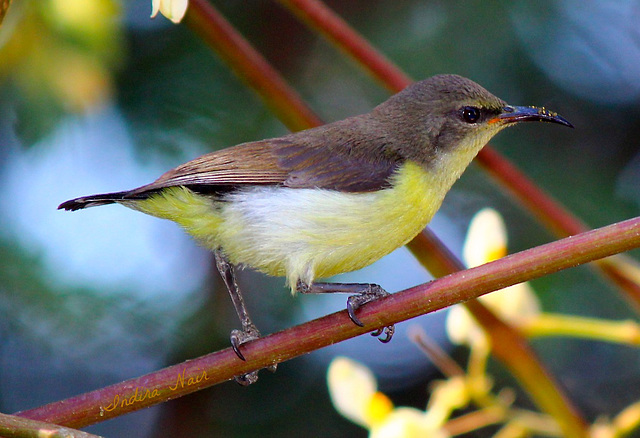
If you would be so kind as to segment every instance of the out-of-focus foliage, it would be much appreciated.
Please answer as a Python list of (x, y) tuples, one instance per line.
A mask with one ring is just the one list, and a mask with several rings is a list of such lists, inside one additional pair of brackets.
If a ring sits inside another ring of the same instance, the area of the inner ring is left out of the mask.
[(36, 2), (15, 2), (0, 32), (0, 80), (11, 87), (20, 117), (21, 133), (33, 140), (46, 133), (62, 115), (61, 111), (79, 113), (100, 107), (113, 97), (114, 91), (113, 72), (122, 65), (124, 53), (120, 3), (116, 0), (44, 0)]
[(1, 1), (0, 2), (0, 24), (2, 24), (2, 22), (11, 3), (11, 0), (3, 0)]

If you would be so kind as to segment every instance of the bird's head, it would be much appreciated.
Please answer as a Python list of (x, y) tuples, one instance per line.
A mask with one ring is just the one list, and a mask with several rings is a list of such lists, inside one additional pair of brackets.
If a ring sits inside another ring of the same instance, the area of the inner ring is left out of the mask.
[(388, 126), (402, 127), (395, 131), (401, 136), (406, 136), (398, 142), (400, 155), (427, 164), (443, 156), (458, 152), (466, 156), (471, 154), (469, 160), (496, 134), (505, 127), (526, 121), (538, 121), (555, 123), (571, 127), (571, 123), (559, 115), (544, 108), (525, 106), (512, 106), (469, 79), (456, 75), (438, 75), (411, 85), (376, 108), (378, 114), (392, 123)]

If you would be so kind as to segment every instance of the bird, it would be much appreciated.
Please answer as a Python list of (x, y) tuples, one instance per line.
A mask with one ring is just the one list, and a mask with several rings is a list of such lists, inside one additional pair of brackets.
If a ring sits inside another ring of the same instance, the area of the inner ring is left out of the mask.
[[(527, 121), (542, 121), (573, 127), (565, 118), (545, 108), (510, 105), (473, 81), (458, 75), (444, 74), (413, 83), (374, 108), (371, 112), (280, 137), (244, 143), (203, 155), (166, 172), (152, 183), (130, 190), (80, 197), (61, 203), (58, 209), (73, 210), (115, 203), (154, 216), (174, 221), (203, 246), (213, 251), (218, 269), (230, 294), (243, 329), (231, 331), (231, 345), (240, 359), (245, 359), (240, 346), (261, 336), (252, 322), (236, 281), (235, 267), (249, 267), (269, 275), (285, 277), (291, 292), (312, 293), (347, 292), (347, 311), (354, 324), (365, 326), (356, 315), (358, 307), (389, 293), (376, 284), (330, 283), (316, 281), (367, 266), (413, 239), (430, 221), (441, 205), (446, 194), (484, 145), (503, 128)], [(394, 326), (375, 328), (373, 334), (386, 343), (393, 337)]]

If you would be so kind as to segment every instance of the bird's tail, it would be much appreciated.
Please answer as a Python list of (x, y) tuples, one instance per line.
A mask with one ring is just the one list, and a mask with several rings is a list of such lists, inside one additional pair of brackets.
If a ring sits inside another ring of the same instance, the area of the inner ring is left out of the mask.
[(77, 198), (64, 202), (58, 206), (58, 209), (62, 209), (72, 211), (83, 209), (89, 207), (104, 205), (110, 204), (125, 200), (126, 195), (130, 193), (128, 191), (100, 194), (82, 197)]

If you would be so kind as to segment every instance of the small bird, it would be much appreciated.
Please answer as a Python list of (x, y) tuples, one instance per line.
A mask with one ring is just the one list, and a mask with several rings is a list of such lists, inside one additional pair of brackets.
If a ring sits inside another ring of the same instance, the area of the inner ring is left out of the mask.
[[(354, 323), (363, 326), (355, 313), (359, 306), (389, 293), (376, 284), (322, 283), (315, 280), (360, 269), (407, 243), (425, 227), (439, 208), (447, 192), (484, 145), (503, 128), (524, 121), (545, 121), (573, 127), (565, 118), (543, 108), (511, 106), (472, 81), (457, 75), (439, 75), (413, 84), (367, 113), (315, 128), (271, 139), (241, 144), (204, 155), (170, 170), (148, 185), (125, 191), (81, 197), (64, 202), (57, 208), (70, 210), (115, 203), (158, 217), (175, 221), (203, 245), (214, 252), (217, 266), (228, 289), (243, 328), (231, 332), (231, 343), (238, 357), (245, 359), (240, 349), (243, 343), (259, 337), (260, 333), (251, 321), (235, 279), (234, 266), (247, 266), (272, 276), (284, 276), (292, 292), (311, 293), (344, 292), (352, 294), (347, 301), (348, 314)], [(391, 340), (394, 328), (390, 326), (372, 332), (384, 342)]]

